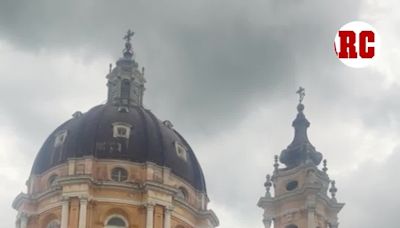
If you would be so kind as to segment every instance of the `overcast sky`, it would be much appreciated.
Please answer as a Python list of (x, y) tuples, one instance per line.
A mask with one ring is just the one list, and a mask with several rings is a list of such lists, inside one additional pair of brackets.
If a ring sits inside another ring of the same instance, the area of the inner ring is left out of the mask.
[[(255, 205), (264, 192), (265, 175), (273, 170), (271, 159), (291, 142), (293, 135), (291, 123), (296, 114), (297, 97), (295, 91), (300, 85), (306, 88), (305, 113), (311, 124), (309, 131), (310, 140), (329, 162), (329, 175), (338, 182), (338, 200), (347, 204), (339, 216), (342, 228), (355, 228), (398, 227), (398, 220), (400, 183), (398, 179), (400, 156), (399, 138), (400, 132), (400, 14), (400, 3), (396, 0), (343, 0), (331, 1), (309, 0), (247, 0), (123, 1), (89, 0), (53, 1), (8, 0), (0, 2), (0, 176), (2, 183), (0, 189), (0, 204), (2, 227), (13, 227), (16, 213), (11, 207), (11, 202), (18, 193), (25, 190), (25, 182), (36, 154), (47, 136), (77, 110), (85, 111), (106, 100), (106, 75), (109, 63), (114, 63), (121, 54), (123, 46), (122, 36), (129, 27), (136, 32), (133, 43), (137, 61), (146, 68), (145, 106), (150, 109), (162, 120), (171, 120), (176, 128), (191, 144), (204, 170), (212, 208), (220, 218), (221, 228), (262, 228), (262, 210)], [(342, 64), (336, 57), (333, 50), (333, 42), (336, 31), (343, 25), (354, 20), (361, 20), (372, 24), (382, 36), (382, 51), (375, 65), (362, 69), (352, 69)]]

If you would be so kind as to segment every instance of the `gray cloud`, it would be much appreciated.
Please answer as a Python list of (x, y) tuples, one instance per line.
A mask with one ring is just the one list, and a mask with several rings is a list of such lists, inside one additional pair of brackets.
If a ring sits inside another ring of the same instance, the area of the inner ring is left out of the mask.
[[(339, 190), (344, 200), (348, 202), (342, 213), (342, 222), (345, 227), (357, 227), (361, 225), (366, 228), (370, 228), (382, 226), (392, 227), (396, 227), (397, 221), (397, 212), (400, 206), (400, 201), (396, 198), (396, 194), (400, 191), (400, 185), (396, 183), (398, 170), (397, 168), (400, 161), (400, 155), (398, 147), (384, 163), (374, 162), (369, 162), (361, 166), (355, 171), (340, 181)], [(358, 179), (357, 183), (353, 182)]]
[(66, 2), (42, 1), (36, 2), (22, 1), (17, 3), (13, 2), (3, 3), (1, 15), (2, 37), (9, 40), (19, 46), (32, 50), (53, 49), (68, 52), (83, 50), (85, 55), (91, 58), (99, 54), (118, 56), (120, 34), (129, 27), (133, 27), (137, 33), (135, 44), (139, 61), (148, 68), (148, 107), (163, 107), (166, 116), (179, 117), (185, 125), (197, 125), (207, 120), (206, 129), (213, 131), (226, 125), (214, 126), (215, 123), (228, 124), (240, 118), (259, 101), (266, 101), (293, 90), (304, 77), (309, 77), (302, 72), (304, 65), (318, 75), (329, 64), (328, 60), (333, 56), (331, 50), (333, 33), (342, 24), (352, 18), (358, 10), (358, 1), (335, 3), (280, 1), (253, 2), (249, 3), (228, 1), (197, 3), (193, 1), (174, 3), (159, 2), (155, 4), (142, 1), (121, 1), (112, 5), (107, 1), (70, 1)]

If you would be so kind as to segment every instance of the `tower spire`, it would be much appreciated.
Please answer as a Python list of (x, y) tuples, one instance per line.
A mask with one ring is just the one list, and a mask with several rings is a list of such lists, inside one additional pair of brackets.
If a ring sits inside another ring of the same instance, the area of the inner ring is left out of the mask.
[[(331, 182), (327, 173), (327, 163), (324, 161), (324, 166), (321, 170), (316, 166), (322, 161), (322, 154), (316, 151), (314, 147), (310, 142), (307, 135), (307, 130), (310, 125), (304, 114), (305, 107), (303, 103), (305, 95), (305, 89), (301, 87), (296, 92), (299, 96), (299, 102), (297, 106), (297, 115), (292, 124), (295, 130), (294, 139), (286, 149), (282, 151), (279, 158), (282, 163), (287, 167), (279, 169), (278, 156), (275, 157), (274, 171), (272, 176), (268, 175), (265, 184), (265, 195), (260, 198), (257, 205), (264, 210), (263, 219), (264, 228), (271, 228), (272, 221), (274, 224), (274, 228), (295, 228), (299, 227), (304, 228), (326, 227), (334, 228), (338, 228), (338, 214), (345, 204), (337, 202), (336, 197), (337, 188), (334, 181)], [(331, 197), (328, 196), (328, 190), (331, 194)]]
[(108, 85), (108, 99), (107, 103), (117, 106), (120, 111), (128, 112), (130, 107), (135, 106), (143, 106), (143, 96), (145, 88), (144, 84), (146, 81), (144, 77), (144, 70), (139, 70), (138, 63), (134, 59), (134, 53), (131, 42), (134, 32), (129, 29), (126, 34), (123, 38), (125, 41), (125, 45), (123, 51), (123, 56), (116, 62), (116, 66), (112, 69), (106, 77), (108, 80), (107, 87)]
[(296, 117), (292, 124), (295, 130), (294, 138), (290, 145), (286, 149), (282, 151), (280, 157), (280, 161), (286, 165), (288, 169), (290, 169), (309, 161), (316, 165), (320, 164), (322, 158), (322, 154), (316, 150), (314, 146), (310, 142), (307, 135), (307, 130), (310, 125), (310, 123), (306, 118), (303, 112), (305, 107), (303, 102), (305, 95), (305, 89), (300, 86), (296, 93), (299, 95), (299, 103), (297, 106), (297, 110), (298, 112)]

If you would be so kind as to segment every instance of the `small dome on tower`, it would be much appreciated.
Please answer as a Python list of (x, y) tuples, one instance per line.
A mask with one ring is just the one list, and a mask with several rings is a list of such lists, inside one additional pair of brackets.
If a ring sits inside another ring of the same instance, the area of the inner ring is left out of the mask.
[(304, 98), (305, 94), (304, 88), (300, 87), (297, 92), (300, 98), (297, 107), (298, 114), (292, 124), (295, 130), (295, 135), (293, 140), (287, 148), (281, 152), (280, 158), (280, 162), (286, 165), (287, 168), (290, 169), (298, 166), (307, 162), (311, 162), (315, 165), (319, 165), (322, 160), (322, 154), (316, 150), (309, 140), (307, 134), (307, 130), (310, 125), (310, 123), (306, 118), (303, 112), (305, 107), (302, 102)]

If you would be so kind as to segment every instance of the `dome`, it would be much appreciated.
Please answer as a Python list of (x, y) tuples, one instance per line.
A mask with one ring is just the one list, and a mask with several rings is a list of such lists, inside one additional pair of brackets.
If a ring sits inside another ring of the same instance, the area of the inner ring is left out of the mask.
[(151, 162), (163, 167), (169, 167), (172, 173), (186, 181), (196, 189), (205, 193), (206, 189), (202, 170), (190, 146), (180, 134), (174, 130), (170, 121), (161, 122), (150, 110), (143, 108), (143, 97), (145, 88), (144, 67), (140, 71), (134, 57), (134, 52), (130, 43), (133, 33), (129, 30), (125, 37), (126, 41), (122, 56), (116, 63), (114, 69), (110, 63), (110, 70), (106, 77), (107, 79), (108, 95), (106, 104), (97, 106), (83, 114), (79, 112), (75, 113), (72, 118), (61, 125), (49, 136), (40, 150), (32, 168), (32, 174), (41, 174), (53, 167), (66, 162), (72, 158), (80, 158), (86, 156), (91, 156), (97, 159), (114, 159), (142, 163)]
[[(60, 126), (49, 136), (40, 150), (35, 160), (32, 170), (32, 174), (40, 174), (53, 167), (66, 162), (68, 159), (89, 156), (99, 159), (113, 159), (129, 161), (140, 163), (152, 162), (158, 165), (170, 168), (172, 173), (186, 181), (199, 191), (206, 192), (204, 177), (200, 166), (191, 148), (184, 138), (176, 131), (172, 128), (172, 124), (168, 121), (161, 121), (150, 111), (140, 106), (134, 106), (130, 107), (128, 112), (122, 111), (116, 106), (109, 104), (103, 104), (95, 107), (83, 114), (81, 113), (74, 114), (73, 118), (67, 121)], [(115, 136), (115, 126), (129, 126), (128, 137)]]

